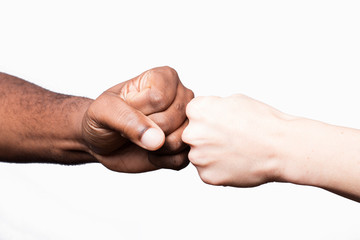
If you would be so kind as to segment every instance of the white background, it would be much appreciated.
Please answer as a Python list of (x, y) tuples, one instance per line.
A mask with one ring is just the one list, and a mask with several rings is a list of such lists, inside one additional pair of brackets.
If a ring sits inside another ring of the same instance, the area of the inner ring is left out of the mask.
[[(265, 102), (285, 112), (348, 127), (360, 128), (359, 95), (360, 65), (360, 1), (267, 1), (82, 1), (0, 1), (0, 71), (15, 75), (54, 91), (94, 98), (113, 85), (131, 78), (152, 67), (168, 65), (177, 70), (183, 83), (198, 95), (226, 95), (242, 93)], [(193, 165), (180, 172), (166, 170), (134, 175), (111, 172), (101, 165), (66, 166), (34, 164), (22, 165), (2, 163), (0, 167), (0, 239), (360, 239), (360, 205), (354, 202), (317, 188), (274, 183), (248, 189), (214, 187), (202, 183)]]

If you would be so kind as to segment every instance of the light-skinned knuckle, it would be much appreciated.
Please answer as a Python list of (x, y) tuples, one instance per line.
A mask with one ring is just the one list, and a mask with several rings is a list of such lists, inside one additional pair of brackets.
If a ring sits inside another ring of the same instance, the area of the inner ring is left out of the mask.
[(196, 164), (197, 160), (197, 158), (195, 150), (191, 149), (188, 155), (188, 157), (191, 163)]
[(212, 103), (213, 99), (214, 99), (213, 97), (205, 96), (198, 96), (191, 100), (191, 102), (193, 102), (196, 108), (201, 109), (207, 106)]
[(202, 181), (207, 184), (214, 185), (215, 182), (213, 174), (208, 170), (203, 170), (199, 172), (199, 175)]
[(235, 94), (234, 94), (228, 97), (231, 99), (234, 98), (234, 99), (241, 100), (243, 101), (248, 99), (248, 97), (246, 95), (239, 93)]
[(204, 157), (202, 152), (196, 149), (192, 148), (189, 153), (188, 156), (189, 160), (195, 165), (204, 167), (208, 165), (209, 163), (205, 157)]
[(188, 125), (184, 130), (181, 137), (182, 141), (186, 143), (191, 144), (193, 140), (193, 138), (191, 132), (192, 132), (190, 127)]
[(223, 181), (218, 176), (218, 174), (217, 174), (213, 171), (207, 169), (203, 171), (201, 171), (200, 176), (203, 182), (211, 185), (218, 186), (223, 185)]
[(187, 117), (191, 120), (191, 118), (195, 118), (196, 117), (198, 112), (197, 107), (197, 103), (197, 102), (193, 100), (195, 99), (192, 100), (187, 104), (186, 109), (186, 113)]

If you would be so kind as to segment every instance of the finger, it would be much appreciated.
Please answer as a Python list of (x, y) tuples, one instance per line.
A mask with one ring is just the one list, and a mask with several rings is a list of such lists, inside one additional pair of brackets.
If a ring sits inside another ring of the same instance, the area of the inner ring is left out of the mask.
[(189, 149), (188, 148), (177, 154), (173, 155), (158, 155), (151, 153), (149, 153), (149, 161), (155, 166), (156, 166), (160, 168), (165, 168), (169, 169), (178, 170), (185, 168), (189, 163), (188, 157), (188, 153)]
[(216, 96), (198, 96), (190, 101), (187, 106), (186, 109), (186, 113), (187, 117), (191, 120), (195, 120), (206, 119), (206, 115), (210, 113), (208, 112), (214, 109), (210, 106), (212, 106), (218, 102), (219, 100), (223, 99), (223, 98)]
[(98, 159), (99, 162), (109, 169), (115, 171), (120, 172), (133, 173), (137, 173), (151, 171), (159, 169), (159, 168), (150, 162), (149, 159), (148, 151), (132, 143), (130, 146), (121, 149), (115, 152), (109, 156), (104, 156), (93, 153), (94, 157)]
[(186, 120), (181, 127), (176, 130), (165, 138), (165, 142), (163, 146), (161, 148), (154, 152), (154, 154), (165, 155), (176, 154), (182, 151), (186, 148), (188, 147), (188, 145), (182, 141), (182, 134), (184, 130), (187, 126), (188, 124), (188, 120)]
[(211, 161), (208, 159), (208, 155), (206, 153), (203, 148), (196, 147), (192, 146), (188, 154), (188, 158), (189, 160), (194, 166), (199, 167), (204, 167), (208, 166)]
[(181, 138), (183, 142), (191, 146), (193, 145), (193, 139), (196, 137), (193, 130), (194, 128), (197, 129), (194, 127), (194, 123), (190, 120), (187, 120), (188, 124), (187, 125), (182, 132), (182, 134)]
[(156, 113), (149, 115), (149, 118), (153, 120), (164, 132), (167, 135), (173, 132), (181, 126), (184, 122), (186, 118), (186, 106), (194, 96), (193, 92), (185, 87), (180, 83), (179, 83), (177, 92), (176, 97), (173, 103), (169, 107), (169, 108), (162, 112)]
[(120, 96), (131, 106), (141, 111), (146, 115), (157, 112), (163, 111), (171, 105), (175, 98), (178, 84), (180, 80), (176, 71), (169, 67), (160, 67), (151, 69), (134, 78), (129, 81), (121, 88), (120, 92)]
[(188, 124), (182, 133), (182, 141), (191, 146), (197, 146), (209, 144), (209, 143), (213, 145), (215, 140), (215, 144), (217, 138), (212, 135), (213, 131), (213, 129), (209, 126), (205, 120), (203, 121), (199, 121), (191, 119), (190, 119)]
[(89, 117), (99, 126), (103, 126), (118, 132), (123, 136), (139, 146), (148, 150), (155, 150), (159, 148), (163, 145), (165, 138), (163, 131), (150, 119), (138, 110), (133, 108), (126, 103), (117, 95), (111, 92), (106, 92), (93, 102), (88, 111)]

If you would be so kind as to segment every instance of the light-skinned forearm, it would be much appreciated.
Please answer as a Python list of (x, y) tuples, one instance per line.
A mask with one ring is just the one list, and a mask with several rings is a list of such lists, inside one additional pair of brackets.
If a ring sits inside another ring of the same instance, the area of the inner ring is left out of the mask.
[(289, 182), (297, 184), (308, 185), (320, 187), (360, 202), (360, 131), (355, 129), (335, 126), (312, 120), (301, 118), (293, 118), (281, 126), (282, 131), (279, 143), (277, 149), (278, 156), (280, 160), (280, 171), (283, 181)]
[(2, 73), (0, 73), (0, 161), (15, 162), (46, 162), (66, 164), (72, 164), (92, 162), (96, 160), (91, 155), (86, 152), (86, 145), (82, 142), (81, 124), (84, 113), (93, 100), (85, 98), (65, 95), (52, 92), (13, 76)]

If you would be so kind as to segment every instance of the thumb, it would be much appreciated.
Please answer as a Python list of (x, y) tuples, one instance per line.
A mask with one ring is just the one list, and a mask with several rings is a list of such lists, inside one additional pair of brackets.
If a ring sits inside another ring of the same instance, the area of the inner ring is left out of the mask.
[(151, 151), (159, 149), (164, 143), (165, 139), (165, 135), (159, 126), (141, 112), (129, 105), (117, 95), (110, 92), (105, 92), (97, 99), (93, 103), (90, 110), (93, 119), (99, 126), (103, 126), (120, 133), (124, 137), (143, 148)]

